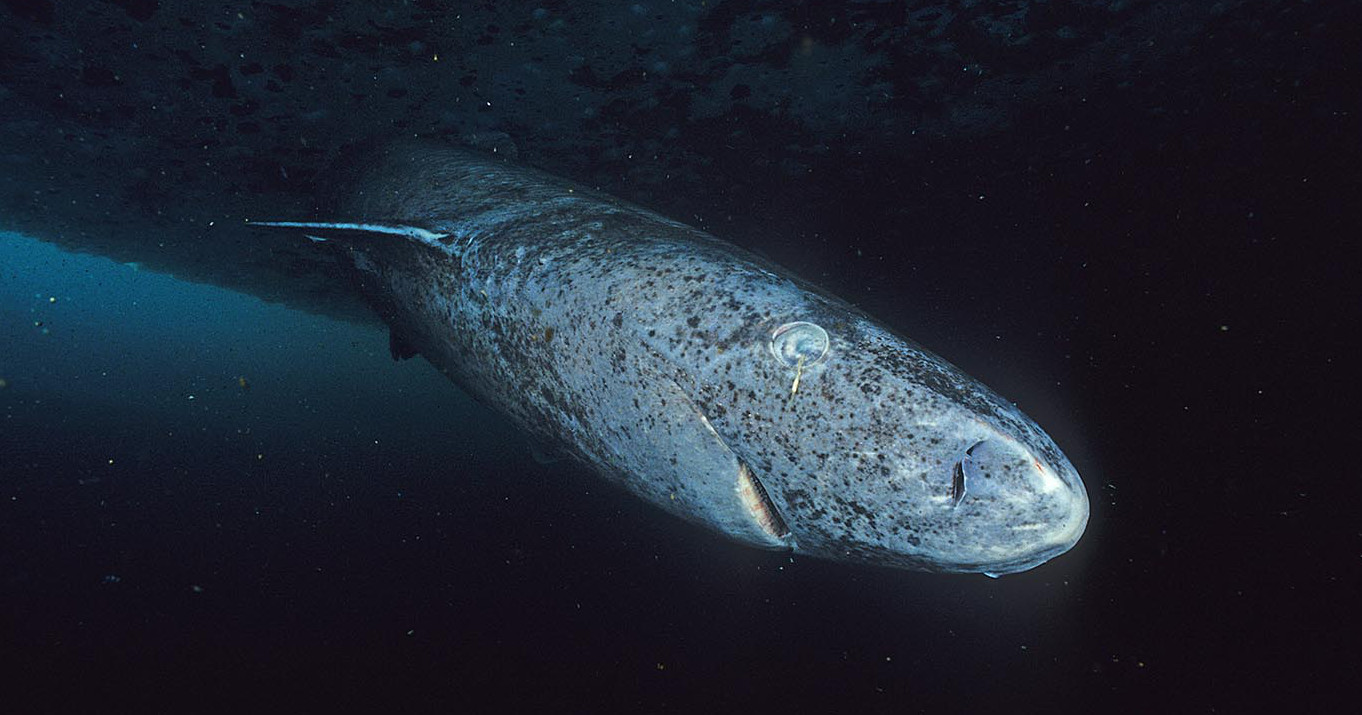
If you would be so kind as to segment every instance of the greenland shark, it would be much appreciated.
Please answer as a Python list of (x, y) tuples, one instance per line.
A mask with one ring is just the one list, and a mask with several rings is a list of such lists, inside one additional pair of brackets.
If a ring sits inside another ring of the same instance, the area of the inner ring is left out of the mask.
[(327, 215), (252, 221), (254, 226), (293, 229), (345, 257), (364, 295), (390, 328), (394, 357), (422, 356), (475, 398), (503, 413), (538, 439), (592, 467), (605, 478), (666, 511), (746, 544), (834, 560), (929, 571), (1004, 574), (1028, 570), (1072, 548), (1086, 528), (1090, 505), (1081, 477), (1049, 436), (1017, 408), (949, 363), (856, 309), (764, 259), (694, 228), (549, 175), (479, 155), (425, 143), (388, 146), (365, 164), (359, 181)]

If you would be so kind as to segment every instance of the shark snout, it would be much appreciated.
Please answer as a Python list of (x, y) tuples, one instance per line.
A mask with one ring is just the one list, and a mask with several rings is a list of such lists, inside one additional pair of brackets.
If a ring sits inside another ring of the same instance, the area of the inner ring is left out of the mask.
[(1076, 471), (1066, 458), (1047, 459), (1018, 440), (998, 432), (991, 432), (973, 441), (962, 453), (951, 474), (948, 505), (956, 514), (963, 532), (978, 550), (980, 570), (993, 574), (1011, 573), (1031, 568), (1071, 548), (1080, 538), (1086, 526), (1090, 509), (1087, 493)]

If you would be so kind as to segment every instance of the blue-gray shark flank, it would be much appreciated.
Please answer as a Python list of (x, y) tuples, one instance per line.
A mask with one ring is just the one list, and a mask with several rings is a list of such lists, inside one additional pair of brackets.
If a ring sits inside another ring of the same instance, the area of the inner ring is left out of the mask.
[(932, 571), (1002, 574), (1027, 570), (1073, 547), (1090, 515), (1087, 493), (1074, 467), (1036, 423), (985, 386), (846, 303), (828, 296), (781, 269), (706, 233), (546, 174), (451, 149), (415, 144), (390, 147), (368, 167), (341, 214), (317, 220), (260, 222), (256, 225), (297, 228), (346, 252), (365, 293), (392, 328), (396, 353), (419, 353), (469, 393), (619, 485), (663, 509), (747, 544), (832, 559)]

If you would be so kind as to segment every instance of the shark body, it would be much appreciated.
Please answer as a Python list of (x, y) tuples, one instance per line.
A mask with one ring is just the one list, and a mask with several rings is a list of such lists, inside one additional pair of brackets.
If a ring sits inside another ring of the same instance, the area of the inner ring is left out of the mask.
[(390, 147), (369, 165), (337, 215), (315, 220), (258, 222), (262, 226), (292, 228), (342, 250), (354, 266), (363, 292), (392, 330), (395, 357), (421, 354), (463, 389), (612, 482), (667, 511), (751, 545), (833, 559), (929, 571), (1011, 573), (1031, 568), (1073, 547), (1088, 523), (1088, 497), (1078, 473), (1050, 438), (1014, 406), (943, 360), (852, 307), (817, 290), (780, 268), (694, 228), (552, 176), (456, 150), (417, 144)]

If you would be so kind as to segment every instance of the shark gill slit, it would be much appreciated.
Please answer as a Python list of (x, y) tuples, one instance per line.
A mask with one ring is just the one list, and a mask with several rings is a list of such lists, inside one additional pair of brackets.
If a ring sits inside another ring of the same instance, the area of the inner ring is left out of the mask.
[(746, 463), (740, 461), (738, 475), (738, 493), (744, 505), (757, 523), (766, 533), (778, 539), (782, 539), (789, 535), (789, 528), (769, 496), (764, 486)]

